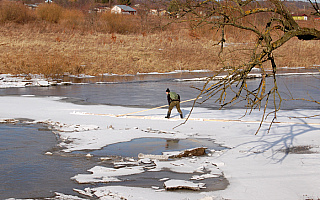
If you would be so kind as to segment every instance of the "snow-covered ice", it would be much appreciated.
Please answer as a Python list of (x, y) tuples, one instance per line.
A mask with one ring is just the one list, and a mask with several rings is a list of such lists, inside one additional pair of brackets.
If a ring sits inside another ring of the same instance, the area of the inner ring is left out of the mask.
[[(270, 124), (265, 124), (257, 135), (254, 135), (259, 125), (261, 115), (258, 111), (239, 119), (244, 114), (244, 110), (239, 109), (223, 110), (210, 110), (203, 108), (195, 108), (190, 120), (185, 124), (172, 129), (184, 121), (178, 118), (168, 120), (164, 118), (167, 110), (161, 109), (138, 113), (135, 117), (131, 116), (115, 117), (119, 114), (135, 112), (145, 108), (140, 108), (100, 105), (78, 105), (60, 101), (61, 97), (9, 96), (0, 96), (0, 121), (6, 123), (18, 118), (26, 118), (35, 120), (34, 123), (45, 123), (52, 127), (61, 140), (59, 144), (67, 152), (90, 149), (99, 149), (107, 145), (119, 142), (129, 141), (136, 138), (149, 137), (174, 139), (191, 138), (206, 138), (213, 139), (218, 143), (230, 148), (222, 151), (213, 151), (207, 156), (182, 158), (169, 161), (152, 159), (155, 165), (149, 172), (165, 169), (180, 173), (200, 173), (200, 176), (193, 176), (192, 180), (181, 180), (191, 182), (217, 176), (223, 175), (230, 183), (226, 189), (214, 191), (184, 192), (174, 192), (149, 188), (117, 186), (91, 187), (84, 190), (74, 189), (88, 196), (93, 195), (101, 199), (172, 199), (243, 199), (247, 200), (294, 199), (320, 199), (320, 139), (319, 135), (320, 129), (320, 117), (308, 118), (289, 118), (289, 117), (318, 115), (320, 110), (285, 110), (279, 112), (276, 122), (268, 134), (267, 130)], [(142, 173), (144, 169), (142, 165), (138, 165), (116, 169), (99, 166), (88, 169), (90, 173), (74, 175), (74, 179), (80, 182), (90, 182), (115, 180), (124, 175)], [(296, 153), (290, 152), (290, 147), (309, 146), (312, 153)], [(171, 181), (171, 177), (163, 177), (165, 181)], [(183, 108), (185, 112), (191, 108)], [(90, 115), (85, 113), (94, 113)]]

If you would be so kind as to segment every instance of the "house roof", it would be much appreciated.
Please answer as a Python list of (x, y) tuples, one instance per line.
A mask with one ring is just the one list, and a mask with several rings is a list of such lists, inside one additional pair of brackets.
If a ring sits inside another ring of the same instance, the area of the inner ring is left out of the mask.
[(136, 12), (136, 10), (128, 6), (124, 5), (114, 5), (120, 8), (124, 11), (131, 12)]
[(308, 16), (305, 14), (292, 14), (292, 16)]

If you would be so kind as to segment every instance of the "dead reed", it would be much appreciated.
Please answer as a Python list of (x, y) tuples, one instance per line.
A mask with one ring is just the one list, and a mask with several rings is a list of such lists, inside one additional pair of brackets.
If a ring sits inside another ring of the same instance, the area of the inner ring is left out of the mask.
[(89, 74), (114, 73), (119, 74), (134, 74), (138, 72), (165, 72), (177, 70), (209, 69), (213, 69), (219, 64), (216, 54), (217, 47), (213, 46), (213, 42), (205, 39), (200, 39), (196, 40), (183, 33), (174, 36), (167, 32), (152, 34), (132, 34), (128, 35), (118, 34), (108, 34), (95, 32), (83, 34), (82, 32), (70, 32), (64, 31), (60, 32), (48, 31), (46, 32), (41, 28), (30, 30), (28, 26), (20, 27), (8, 26), (6, 29), (2, 28), (0, 47), (3, 54), (0, 54), (0, 73), (14, 73), (12, 74), (27, 73), (46, 74), (49, 76), (56, 74), (62, 74), (66, 72), (74, 74), (84, 73)]
[[(20, 22), (19, 17), (6, 17), (1, 11), (0, 42), (0, 73), (22, 74), (43, 74), (47, 76), (61, 75), (65, 73), (76, 74), (89, 74), (93, 75), (105, 73), (124, 74), (131, 74), (151, 72), (167, 72), (177, 70), (211, 70), (220, 69), (222, 60), (226, 65), (238, 65), (246, 62), (249, 58), (248, 50), (254, 40), (250, 34), (241, 32), (234, 29), (228, 30), (226, 35), (228, 43), (225, 49), (223, 60), (218, 59), (219, 46), (215, 45), (219, 39), (219, 31), (204, 28), (191, 32), (183, 24), (174, 24), (164, 29), (153, 29), (151, 25), (146, 26), (139, 16), (126, 16), (107, 14), (86, 14), (78, 10), (68, 10), (57, 7), (51, 7), (50, 13), (41, 13), (41, 9), (37, 10), (37, 15), (26, 10), (24, 15), (33, 16), (27, 21)], [(320, 64), (320, 57), (316, 55), (320, 48), (317, 41), (306, 41), (292, 40), (275, 52), (276, 61), (279, 66), (300, 67), (308, 67)], [(159, 19), (150, 21), (159, 25)], [(0, 9), (5, 9), (1, 2)], [(53, 17), (52, 12), (59, 16)], [(161, 23), (167, 23), (163, 19)]]

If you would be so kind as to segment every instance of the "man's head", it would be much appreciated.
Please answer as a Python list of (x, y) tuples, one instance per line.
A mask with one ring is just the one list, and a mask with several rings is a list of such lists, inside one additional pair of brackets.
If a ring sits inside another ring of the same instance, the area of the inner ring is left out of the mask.
[(166, 93), (167, 94), (171, 91), (169, 90), (171, 89), (167, 88)]

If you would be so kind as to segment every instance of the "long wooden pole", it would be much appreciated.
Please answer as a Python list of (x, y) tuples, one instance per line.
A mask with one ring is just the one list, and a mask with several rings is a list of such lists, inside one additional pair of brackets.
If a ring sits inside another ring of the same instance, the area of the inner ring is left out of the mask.
[[(169, 106), (170, 105), (165, 105), (157, 107), (156, 107), (144, 110), (133, 112), (124, 114), (116, 115), (116, 117), (119, 117), (128, 115), (138, 113), (147, 111), (161, 108)], [(182, 103), (188, 102), (190, 101), (194, 101), (194, 100), (202, 98), (203, 97), (198, 97), (200, 98), (195, 98), (179, 102)]]

